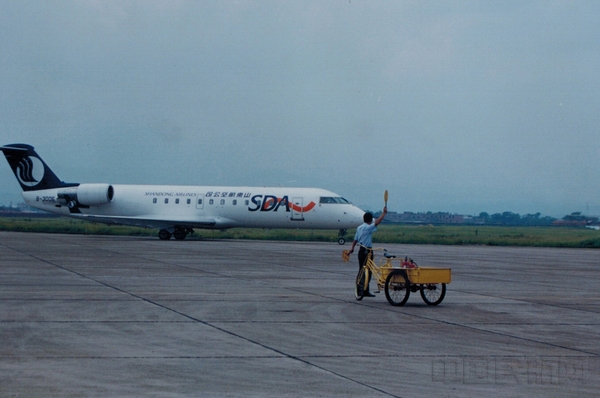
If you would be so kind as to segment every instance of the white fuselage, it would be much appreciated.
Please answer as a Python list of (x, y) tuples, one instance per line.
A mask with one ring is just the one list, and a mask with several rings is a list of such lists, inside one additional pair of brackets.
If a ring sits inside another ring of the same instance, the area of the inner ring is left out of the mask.
[(86, 187), (96, 189), (95, 184), (82, 184), (78, 187), (49, 189), (23, 192), (22, 194), (27, 204), (36, 208), (58, 214), (99, 222), (157, 228), (172, 228), (176, 227), (222, 229), (237, 227), (265, 228), (337, 229), (342, 230), (358, 226), (362, 221), (363, 211), (330, 191), (314, 188), (191, 186), (123, 185), (104, 185), (112, 190), (109, 200), (96, 203), (91, 195), (87, 205), (76, 204), (70, 205), (62, 198), (79, 189), (79, 198), (83, 197)]

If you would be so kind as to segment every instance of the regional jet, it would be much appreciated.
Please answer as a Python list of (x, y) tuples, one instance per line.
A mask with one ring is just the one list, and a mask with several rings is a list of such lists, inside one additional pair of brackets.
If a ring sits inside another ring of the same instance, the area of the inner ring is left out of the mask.
[(184, 186), (162, 185), (123, 185), (103, 183), (66, 183), (60, 180), (35, 151), (32, 146), (24, 144), (11, 144), (0, 147), (13, 171), (23, 191), (22, 196), (29, 206), (49, 212), (88, 221), (159, 229), (158, 237), (163, 240), (174, 239), (182, 240), (195, 229), (214, 229), (223, 230), (236, 227), (257, 228), (320, 229), (339, 229), (338, 243), (343, 246), (347, 229), (357, 227), (362, 221), (363, 211), (335, 193), (317, 188), (252, 187), (248, 186)]

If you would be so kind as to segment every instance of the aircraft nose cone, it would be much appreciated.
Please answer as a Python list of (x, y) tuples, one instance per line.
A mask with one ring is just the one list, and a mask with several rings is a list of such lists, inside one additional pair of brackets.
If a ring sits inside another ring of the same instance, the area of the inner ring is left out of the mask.
[(363, 218), (364, 212), (364, 211), (359, 208), (354, 206), (350, 215), (351, 215), (353, 221), (357, 223), (357, 225), (361, 223)]

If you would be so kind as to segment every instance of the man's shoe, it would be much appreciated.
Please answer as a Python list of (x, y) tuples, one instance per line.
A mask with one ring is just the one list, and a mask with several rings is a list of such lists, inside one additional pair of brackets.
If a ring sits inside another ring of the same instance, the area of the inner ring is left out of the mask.
[(366, 292), (364, 295), (364, 297), (376, 297), (375, 295), (370, 293), (371, 292)]

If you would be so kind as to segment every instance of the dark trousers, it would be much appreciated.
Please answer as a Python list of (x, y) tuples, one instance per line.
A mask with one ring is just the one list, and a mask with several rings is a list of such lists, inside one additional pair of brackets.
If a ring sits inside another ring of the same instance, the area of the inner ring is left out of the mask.
[[(369, 249), (367, 249), (361, 246), (359, 249), (358, 253), (359, 267), (359, 271), (364, 266), (369, 256), (372, 260), (373, 258), (373, 251)], [(369, 293), (369, 285), (371, 277), (371, 273), (369, 271), (367, 283), (367, 287), (365, 293)]]

